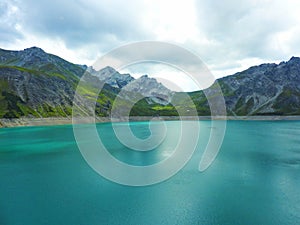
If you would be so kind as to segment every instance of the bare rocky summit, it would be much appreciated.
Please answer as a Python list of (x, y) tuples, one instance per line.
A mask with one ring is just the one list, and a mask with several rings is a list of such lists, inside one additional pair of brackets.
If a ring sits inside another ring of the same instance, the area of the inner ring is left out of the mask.
[[(198, 114), (202, 116), (210, 115), (210, 109), (205, 95), (203, 91), (187, 93), (193, 101), (194, 105), (185, 105), (184, 93), (172, 92), (155, 79), (145, 75), (137, 79), (128, 74), (121, 74), (113, 68), (108, 66), (98, 71), (84, 65), (73, 64), (57, 56), (47, 53), (36, 46), (22, 51), (13, 51), (0, 49), (0, 118), (71, 117), (74, 97), (79, 107), (88, 114), (94, 110), (96, 115), (101, 117), (110, 115), (114, 100), (121, 90), (126, 90), (127, 96), (120, 102), (121, 106), (132, 105), (130, 96), (138, 96), (139, 101), (134, 103), (134, 107), (131, 111), (131, 116), (178, 116), (177, 110), (170, 104), (172, 99), (179, 99), (178, 106), (184, 108), (188, 112), (190, 107), (196, 107)], [(292, 57), (289, 61), (276, 64), (264, 64), (251, 67), (244, 71), (217, 80), (222, 90), (226, 102), (227, 114), (231, 116), (257, 116), (300, 115), (300, 58)], [(105, 84), (98, 96), (95, 104), (87, 101), (92, 97), (98, 84)], [(78, 90), (79, 96), (75, 95), (77, 85), (84, 73), (86, 74), (83, 87)], [(208, 93), (213, 86), (206, 90)]]

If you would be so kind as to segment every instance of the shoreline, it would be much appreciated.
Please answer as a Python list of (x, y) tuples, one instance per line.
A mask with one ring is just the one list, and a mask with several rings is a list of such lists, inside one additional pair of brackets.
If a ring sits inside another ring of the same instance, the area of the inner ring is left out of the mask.
[[(72, 117), (49, 117), (47, 118), (20, 118), (4, 119), (0, 119), (0, 128), (15, 127), (38, 126), (47, 126), (60, 125), (73, 124)], [(300, 120), (300, 115), (298, 116), (238, 116), (216, 117), (213, 119), (217, 120), (231, 120), (254, 121), (283, 121)], [(181, 118), (174, 116), (163, 116), (158, 118), (145, 116), (141, 116), (137, 117), (130, 117), (130, 121), (147, 121), (152, 119), (157, 120), (165, 120), (167, 121), (178, 120)], [(89, 118), (77, 119), (75, 123), (92, 123), (96, 122), (97, 123), (112, 122), (109, 117), (97, 117), (95, 118)], [(186, 117), (181, 117), (182, 120), (211, 120), (211, 116)], [(112, 121), (115, 122), (123, 122), (127, 121), (127, 118), (119, 118)]]

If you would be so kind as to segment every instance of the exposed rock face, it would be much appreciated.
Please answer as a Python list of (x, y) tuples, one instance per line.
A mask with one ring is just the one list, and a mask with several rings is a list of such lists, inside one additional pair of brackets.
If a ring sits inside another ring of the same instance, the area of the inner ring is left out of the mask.
[(90, 67), (86, 70), (91, 73), (93, 75), (98, 77), (100, 81), (102, 81), (111, 86), (117, 88), (122, 88), (129, 83), (135, 79), (129, 74), (121, 74), (114, 69), (114, 68), (108, 66), (98, 71), (95, 70), (91, 67)]
[(130, 74), (121, 74), (111, 67), (108, 66), (96, 72), (93, 68), (89, 67), (88, 70), (92, 75), (97, 76), (100, 80), (113, 87), (118, 88), (122, 88), (126, 86), (127, 91), (141, 94), (143, 96), (148, 97), (148, 100), (153, 101), (160, 104), (168, 104), (172, 97), (173, 92), (171, 91), (160, 83), (158, 83), (156, 79), (150, 78), (146, 75), (143, 76), (135, 80)]
[[(0, 49), (0, 117), (4, 117), (11, 118), (24, 116), (33, 117), (64, 116), (68, 116), (71, 114), (73, 99), (77, 84), (84, 71), (84, 66), (72, 64), (56, 56), (46, 53), (41, 49), (34, 47), (20, 51), (9, 51)], [(81, 103), (84, 105), (84, 98)]]
[[(96, 115), (105, 116), (109, 115), (114, 100), (122, 88), (128, 92), (120, 103), (127, 106), (131, 96), (146, 96), (133, 110), (133, 115), (176, 115), (175, 110), (168, 103), (176, 97), (187, 111), (191, 106), (187, 105), (182, 94), (172, 92), (156, 80), (145, 75), (135, 80), (130, 74), (121, 74), (111, 67), (105, 67), (98, 72), (83, 65), (72, 64), (54, 55), (49, 54), (38, 48), (33, 47), (20, 51), (10, 51), (0, 49), (0, 118), (29, 117), (46, 117), (67, 116), (71, 115), (74, 95), (80, 78), (86, 71), (85, 84), (79, 91), (82, 97), (77, 97), (78, 107), (88, 111), (95, 109)], [(292, 57), (289, 61), (278, 64), (265, 64), (251, 67), (247, 70), (217, 80), (224, 94), (228, 115), (300, 115), (300, 58)], [(209, 115), (209, 107), (203, 91), (189, 93), (195, 104), (199, 115)], [(98, 84), (106, 82), (95, 104), (87, 101), (92, 95)]]
[(67, 77), (70, 75), (74, 75), (80, 77), (82, 76), (85, 71), (84, 66), (73, 64), (59, 57), (45, 52), (41, 49), (36, 47), (32, 47), (26, 49), (22, 51), (12, 51), (0, 49), (0, 65), (15, 66), (50, 73), (58, 73), (62, 74)]
[(174, 92), (170, 91), (170, 90), (160, 83), (158, 83), (156, 79), (152, 78), (149, 78), (148, 75), (143, 75), (130, 85), (129, 91), (140, 93), (144, 96), (149, 97), (148, 102), (151, 103), (151, 101), (164, 105), (168, 104), (171, 100), (173, 96)]
[[(72, 87), (68, 81), (64, 80), (54, 77), (49, 78), (41, 76), (34, 76), (29, 73), (23, 72), (16, 70), (11, 69), (7, 69), (6, 72), (7, 79), (11, 81), (14, 80), (14, 82), (9, 82), (12, 88), (24, 102), (28, 102), (29, 106), (34, 106), (40, 103), (46, 103), (52, 105), (58, 105), (62, 104), (67, 105), (71, 105), (72, 99), (73, 94), (74, 96), (74, 91)], [(45, 92), (42, 91), (45, 90)]]
[(229, 112), (235, 115), (253, 115), (276, 114), (300, 114), (300, 58), (293, 57), (287, 62), (282, 62), (279, 64), (264, 64), (252, 67), (242, 72), (237, 73), (233, 75), (219, 79), (219, 83), (221, 84), (225, 97), (227, 108)]
[[(79, 91), (83, 98), (77, 99), (78, 107), (80, 107), (89, 114), (94, 107), (97, 115), (102, 116), (108, 115), (111, 108), (113, 100), (121, 89), (130, 83), (136, 81), (135, 85), (128, 92), (130, 98), (131, 91), (137, 94), (141, 94), (146, 97), (148, 101), (161, 102), (167, 103), (163, 98), (169, 90), (165, 88), (155, 80), (145, 77), (140, 80), (136, 80), (129, 74), (121, 74), (110, 67), (106, 67), (99, 71), (96, 71), (83, 65), (78, 65), (70, 63), (54, 55), (48, 54), (39, 48), (33, 47), (20, 51), (10, 51), (0, 49), (0, 117), (12, 118), (25, 116), (31, 117), (67, 116), (71, 115), (74, 96), (79, 80), (84, 73), (86, 74), (84, 82), (87, 83)], [(91, 95), (95, 94), (99, 83), (106, 83), (104, 86), (96, 103), (89, 102)], [(127, 97), (126, 101), (131, 101)], [(140, 85), (144, 87), (137, 87)]]

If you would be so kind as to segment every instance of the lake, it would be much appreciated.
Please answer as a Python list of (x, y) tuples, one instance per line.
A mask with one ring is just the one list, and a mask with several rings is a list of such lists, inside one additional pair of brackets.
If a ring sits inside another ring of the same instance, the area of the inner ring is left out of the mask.
[[(198, 165), (209, 135), (211, 121), (200, 121), (201, 133), (196, 151), (186, 166), (170, 179), (154, 185), (139, 187), (125, 186), (110, 181), (102, 177), (90, 168), (80, 153), (74, 138), (72, 125), (42, 127), (0, 128), (0, 225), (61, 225), (78, 224), (87, 225), (110, 224), (210, 224), (252, 224), (300, 224), (300, 121), (228, 121), (224, 141), (216, 159), (206, 171), (199, 172)], [(122, 161), (135, 165), (149, 165), (165, 159), (172, 153), (172, 137), (157, 148), (161, 151), (140, 152), (131, 150), (123, 146), (115, 137), (110, 123), (97, 124), (99, 135), (113, 156)], [(141, 138), (149, 136), (148, 122), (132, 122), (131, 127), (134, 133)], [(172, 129), (180, 121), (167, 121), (166, 126)], [(115, 126), (124, 125), (120, 123)]]

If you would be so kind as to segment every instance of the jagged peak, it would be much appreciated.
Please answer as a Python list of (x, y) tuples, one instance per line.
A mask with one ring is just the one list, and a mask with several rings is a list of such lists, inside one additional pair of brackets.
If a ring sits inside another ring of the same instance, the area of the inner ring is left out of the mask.
[(111, 70), (117, 71), (113, 68), (114, 67), (109, 66), (107, 66), (102, 69)]
[(96, 72), (102, 72), (106, 71), (110, 73), (114, 73), (117, 72), (113, 67), (109, 66), (108, 66), (101, 68), (97, 68), (97, 66), (90, 66), (89, 65), (88, 70)]
[(38, 47), (34, 46), (33, 47), (27, 48), (24, 49), (25, 52), (40, 52), (44, 53), (46, 52), (42, 49)]
[(300, 57), (297, 57), (293, 56), (287, 61), (282, 61), (278, 64), (280, 65), (285, 64), (291, 62), (300, 62)]
[(300, 62), (300, 58), (298, 57), (292, 56), (290, 60), (287, 62), (298, 62), (299, 63)]
[(81, 64), (74, 64), (85, 70), (89, 69), (88, 68), (88, 66), (84, 64), (85, 65)]

